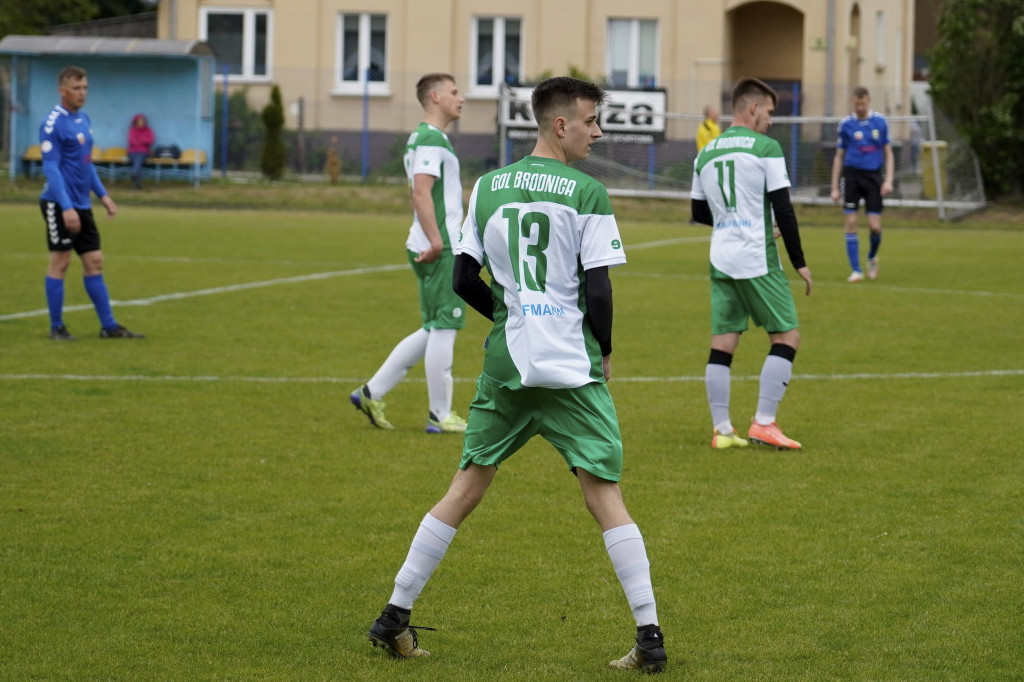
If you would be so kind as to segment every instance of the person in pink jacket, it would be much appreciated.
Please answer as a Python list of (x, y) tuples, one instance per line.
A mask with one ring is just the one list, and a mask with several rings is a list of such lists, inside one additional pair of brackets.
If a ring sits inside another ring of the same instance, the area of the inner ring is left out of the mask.
[(138, 113), (133, 117), (128, 136), (128, 153), (132, 166), (132, 180), (136, 189), (141, 188), (140, 177), (143, 163), (149, 155), (155, 139), (154, 131), (149, 127), (145, 114)]

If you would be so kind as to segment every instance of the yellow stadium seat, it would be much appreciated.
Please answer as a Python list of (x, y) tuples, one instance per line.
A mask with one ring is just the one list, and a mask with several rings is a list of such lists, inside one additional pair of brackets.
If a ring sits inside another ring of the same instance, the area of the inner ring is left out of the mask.
[(27, 168), (27, 174), (30, 178), (34, 177), (37, 169), (41, 169), (42, 155), (40, 144), (35, 144), (28, 147), (22, 157), (22, 160)]
[(94, 153), (93, 160), (99, 173), (112, 179), (116, 178), (120, 171), (128, 167), (128, 161), (127, 150), (123, 147), (108, 147), (97, 157)]

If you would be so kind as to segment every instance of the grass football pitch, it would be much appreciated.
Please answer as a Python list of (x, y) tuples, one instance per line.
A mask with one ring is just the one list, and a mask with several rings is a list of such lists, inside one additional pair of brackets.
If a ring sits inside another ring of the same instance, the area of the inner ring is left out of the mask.
[[(420, 634), (430, 659), (394, 662), (369, 645), (364, 633), (383, 606), (420, 518), (446, 489), (461, 451), (459, 437), (425, 435), (426, 391), (420, 366), (386, 398), (394, 432), (377, 431), (348, 404), (348, 393), (372, 373), (397, 341), (419, 325), (414, 281), (404, 261), (405, 212), (229, 211), (124, 206), (115, 221), (101, 219), (108, 284), (119, 321), (148, 337), (141, 341), (100, 340), (76, 258), (69, 271), (65, 319), (78, 342), (50, 342), (43, 290), (46, 257), (39, 209), (31, 201), (0, 206), (0, 680), (616, 680), (630, 675), (605, 668), (630, 647), (635, 625), (572, 475), (552, 448), (538, 439), (503, 466), (486, 500), (464, 525), (414, 610), (413, 622), (439, 629)], [(702, 377), (708, 350), (707, 232), (680, 206), (676, 219), (620, 219), (629, 264), (613, 271), (615, 318), (613, 391), (625, 441), (624, 496), (645, 537), (670, 663), (663, 680), (1024, 680), (1024, 294), (1019, 277), (1024, 231), (901, 222), (898, 212), (887, 213), (880, 279), (849, 286), (839, 211), (807, 216), (801, 232), (816, 288), (808, 299), (792, 276), (804, 340), (778, 421), (805, 449), (787, 453), (755, 449), (714, 452)], [(755, 329), (742, 340), (733, 368), (732, 418), (739, 427), (752, 417), (767, 338)], [(488, 324), (472, 311), (455, 347), (455, 409), (467, 413)]]

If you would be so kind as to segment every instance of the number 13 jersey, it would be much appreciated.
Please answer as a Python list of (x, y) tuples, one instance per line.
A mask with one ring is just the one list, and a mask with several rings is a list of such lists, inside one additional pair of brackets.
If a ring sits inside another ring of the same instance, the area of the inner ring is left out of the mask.
[(526, 387), (571, 388), (604, 381), (600, 349), (586, 319), (585, 270), (623, 264), (626, 259), (606, 188), (590, 176), (553, 159), (529, 156), (518, 162), (482, 176), (475, 184), (455, 252), (468, 254), (489, 271), (494, 305), (494, 325), (488, 338), (483, 370), (485, 379), (511, 389)]

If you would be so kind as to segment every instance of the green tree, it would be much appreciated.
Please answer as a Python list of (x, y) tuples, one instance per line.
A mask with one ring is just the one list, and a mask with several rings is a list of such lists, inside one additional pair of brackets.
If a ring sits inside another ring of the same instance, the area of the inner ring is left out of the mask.
[(130, 15), (152, 10), (136, 0), (36, 0), (21, 2), (14, 0), (3, 0), (0, 4), (0, 37), (10, 34), (20, 34), (31, 35), (44, 34), (49, 27), (63, 24), (83, 22), (98, 19)]
[(931, 91), (935, 107), (946, 113), (977, 155), (988, 195), (1021, 194), (1024, 173), (1024, 3), (1019, 0), (947, 0), (942, 6), (937, 30), (938, 39), (931, 55)]
[(260, 113), (250, 107), (247, 100), (248, 87), (230, 93), (227, 104), (227, 164), (222, 158), (223, 136), (222, 132), (224, 119), (222, 93), (216, 94), (214, 140), (214, 165), (218, 168), (226, 167), (233, 170), (256, 169), (256, 160), (255, 151), (261, 149), (263, 128), (260, 119)]
[(261, 169), (264, 176), (271, 180), (280, 180), (283, 176), (286, 162), (283, 129), (285, 119), (281, 94), (279, 88), (276, 84), (272, 89), (270, 102), (263, 109), (261, 115), (264, 128), (264, 143), (261, 158)]
[(21, 34), (32, 35), (43, 34), (48, 27), (60, 24), (87, 21), (98, 18), (99, 10), (95, 3), (88, 0), (48, 0), (44, 2), (15, 2), (6, 0), (0, 3), (0, 37), (10, 34)]

